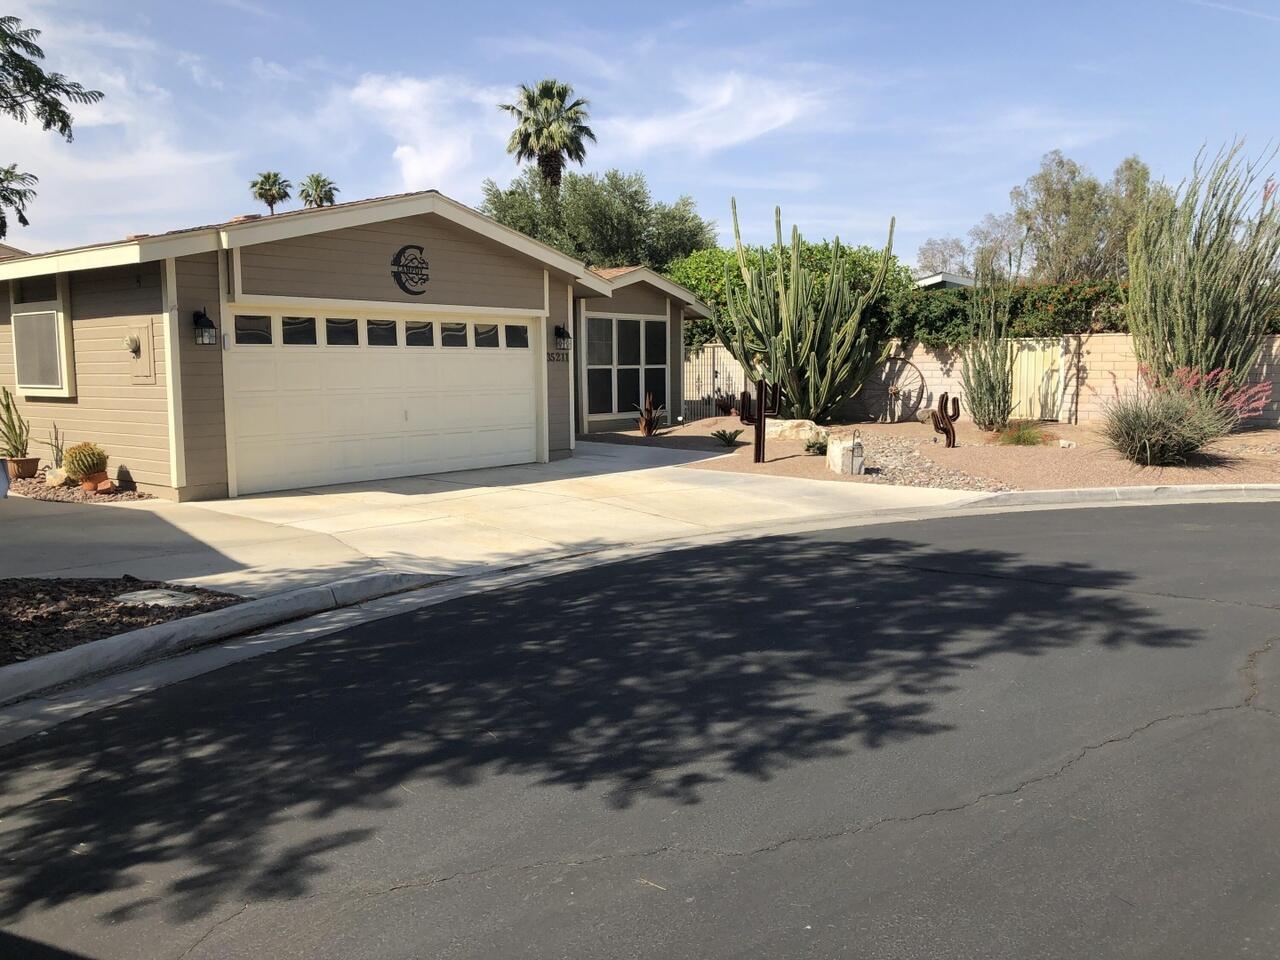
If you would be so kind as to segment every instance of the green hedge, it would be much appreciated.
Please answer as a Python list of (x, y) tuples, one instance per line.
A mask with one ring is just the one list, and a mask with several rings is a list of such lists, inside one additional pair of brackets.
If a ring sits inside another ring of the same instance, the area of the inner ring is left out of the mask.
[[(1011, 334), (1017, 337), (1055, 337), (1070, 334), (1126, 331), (1122, 286), (1115, 282), (1105, 281), (1054, 285), (1025, 285), (1015, 288), (1011, 312)], [(961, 345), (969, 338), (969, 325), (967, 311), (969, 291), (966, 287), (927, 291), (915, 290), (899, 301), (889, 320), (888, 335), (905, 340), (918, 340), (926, 346), (940, 347)]]

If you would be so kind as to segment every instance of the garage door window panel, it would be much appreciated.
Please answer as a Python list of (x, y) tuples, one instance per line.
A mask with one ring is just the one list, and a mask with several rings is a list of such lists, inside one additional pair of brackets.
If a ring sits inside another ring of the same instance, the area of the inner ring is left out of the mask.
[(477, 324), (475, 327), (475, 346), (478, 348), (495, 348), (499, 347), (499, 339), (498, 326), (495, 324)]
[(366, 341), (369, 346), (398, 346), (398, 334), (396, 320), (368, 320), (366, 326)]
[(353, 318), (326, 318), (326, 345), (331, 346), (359, 346), (359, 328), (357, 320)]
[(405, 346), (414, 347), (434, 347), (434, 321), (406, 321)]
[(459, 322), (443, 322), (441, 326), (441, 343), (442, 347), (459, 348), (464, 348), (468, 346), (468, 324)]
[(268, 346), (272, 344), (272, 324), (270, 316), (249, 315), (237, 315), (234, 319), (235, 343), (239, 345), (250, 346)]
[(528, 326), (521, 324), (509, 324), (505, 326), (505, 346), (508, 348), (527, 349), (529, 345), (529, 339)]
[(317, 345), (316, 321), (314, 317), (298, 317), (284, 316), (282, 320), (282, 343), (286, 345)]

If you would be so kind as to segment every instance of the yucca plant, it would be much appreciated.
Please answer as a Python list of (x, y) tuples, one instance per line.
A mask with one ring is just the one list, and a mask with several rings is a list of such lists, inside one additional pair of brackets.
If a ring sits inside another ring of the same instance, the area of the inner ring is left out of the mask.
[(89, 442), (83, 442), (70, 447), (65, 451), (63, 466), (68, 477), (77, 482), (105, 471), (108, 463), (108, 458), (104, 450), (96, 444)]
[(1259, 161), (1243, 157), (1243, 141), (1237, 141), (1206, 164), (1203, 150), (1196, 158), (1191, 176), (1175, 191), (1155, 190), (1147, 201), (1128, 240), (1130, 278), (1125, 310), (1137, 357), (1157, 382), (1171, 379), (1181, 367), (1201, 373), (1224, 371), (1219, 383), (1241, 383), (1260, 358), (1265, 335), (1280, 321), (1280, 211), (1276, 204), (1274, 180), (1265, 179), (1266, 167), (1277, 155), (1273, 152)]
[(0, 456), (9, 459), (26, 459), (29, 455), (30, 424), (17, 409), (16, 402), (8, 389), (0, 386)]
[(890, 261), (895, 221), (890, 219), (888, 238), (878, 270), (865, 290), (857, 290), (851, 280), (852, 264), (838, 237), (833, 240), (830, 273), (821, 287), (811, 269), (802, 264), (802, 239), (794, 225), (789, 246), (783, 243), (780, 208), (775, 208), (776, 239), (771, 255), (761, 248), (757, 258), (750, 257), (741, 240), (735, 200), (732, 205), (735, 243), (742, 286), (732, 282), (729, 266), (725, 270), (726, 310), (713, 318), (719, 338), (754, 383), (762, 379), (781, 388), (781, 416), (823, 421), (838, 404), (856, 395), (873, 368), (887, 356), (887, 348), (866, 317), (880, 296)]

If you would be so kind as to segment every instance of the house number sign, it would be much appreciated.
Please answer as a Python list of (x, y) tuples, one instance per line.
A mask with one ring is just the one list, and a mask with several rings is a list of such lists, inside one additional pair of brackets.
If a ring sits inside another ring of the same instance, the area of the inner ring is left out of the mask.
[(569, 351), (547, 351), (547, 358), (548, 362), (567, 362), (569, 358)]

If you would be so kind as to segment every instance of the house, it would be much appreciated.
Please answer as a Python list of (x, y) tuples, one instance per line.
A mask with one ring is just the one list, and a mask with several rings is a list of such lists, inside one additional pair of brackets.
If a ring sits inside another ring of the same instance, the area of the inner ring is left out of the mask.
[(915, 284), (917, 288), (928, 290), (949, 289), (974, 286), (974, 281), (972, 277), (948, 272), (939, 272), (916, 278)]
[(598, 272), (433, 190), (226, 222), (0, 261), (0, 383), (13, 391), (37, 441), (55, 424), (69, 441), (95, 440), (108, 451), (115, 480), (170, 499), (188, 500), (570, 457), (578, 432), (632, 426), (645, 389), (672, 411), (681, 408), (680, 355), (683, 318), (708, 312), (692, 293), (645, 268)]

